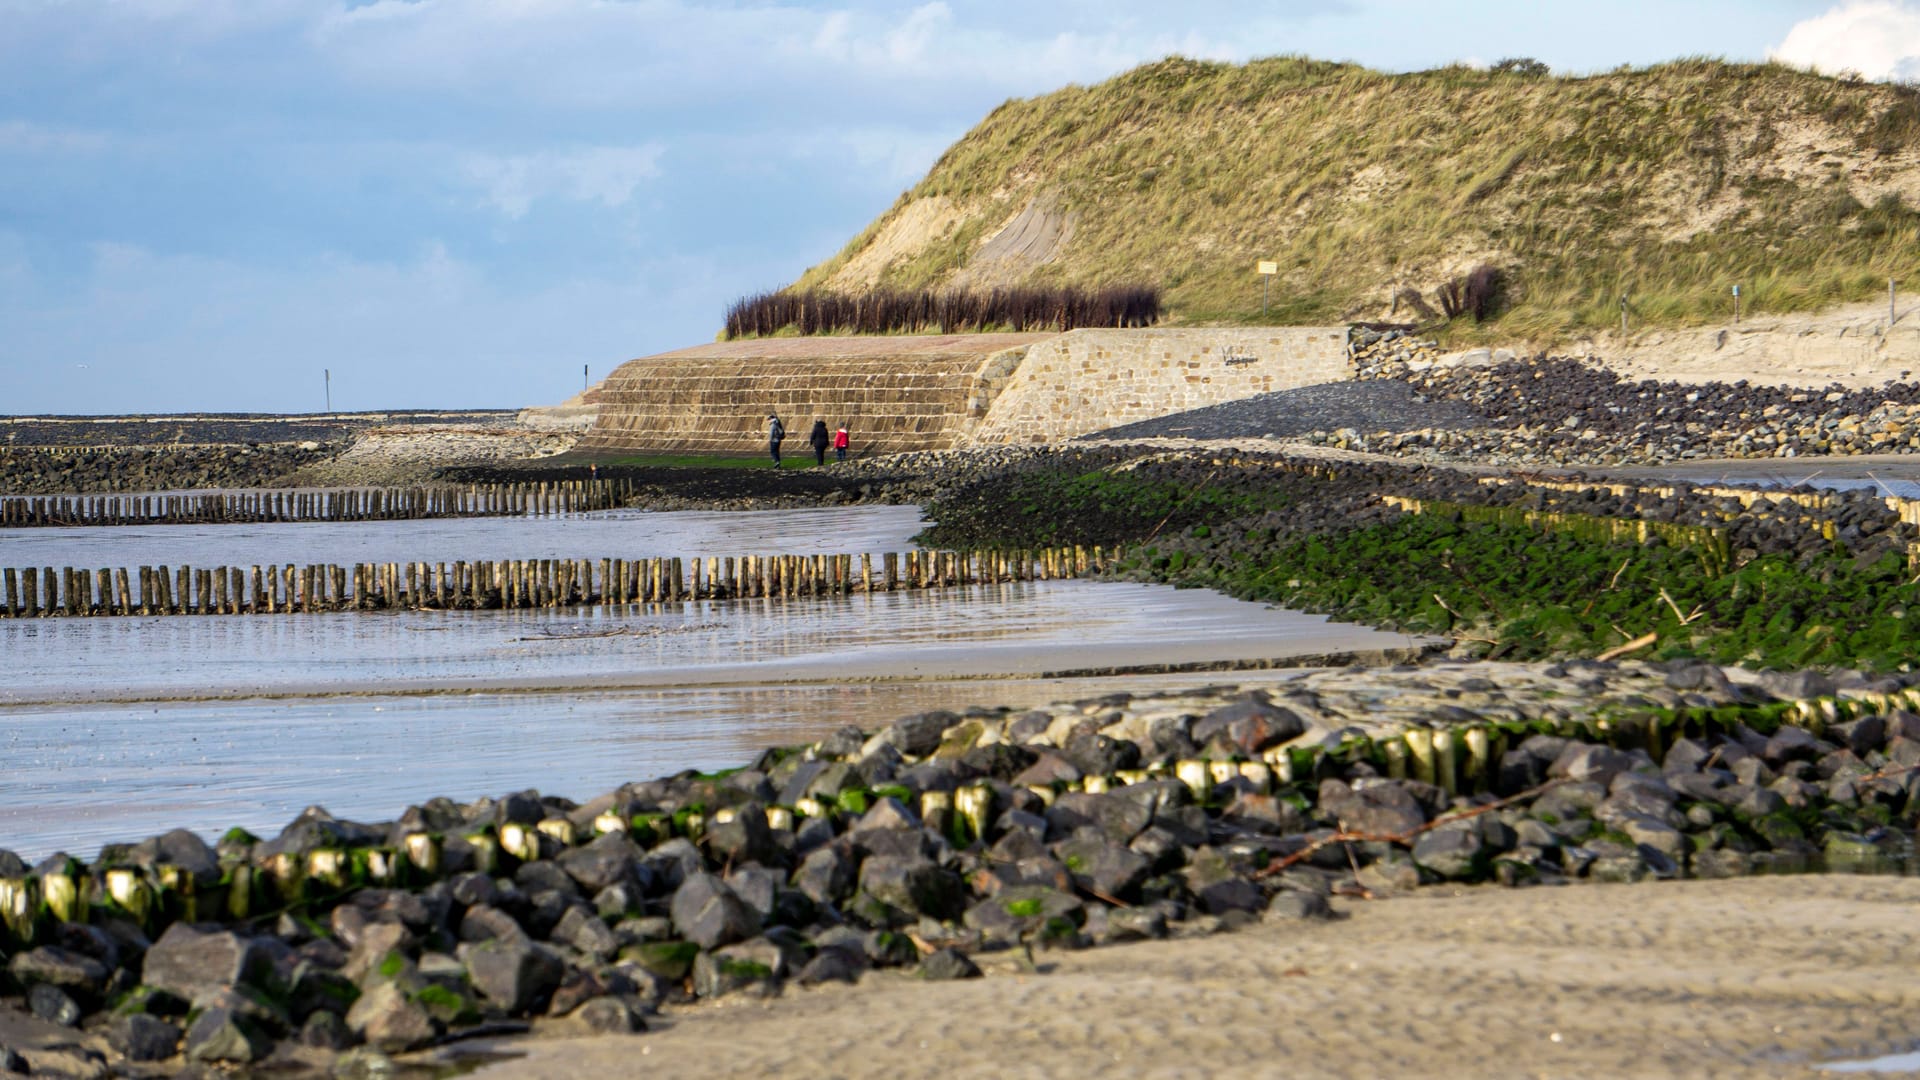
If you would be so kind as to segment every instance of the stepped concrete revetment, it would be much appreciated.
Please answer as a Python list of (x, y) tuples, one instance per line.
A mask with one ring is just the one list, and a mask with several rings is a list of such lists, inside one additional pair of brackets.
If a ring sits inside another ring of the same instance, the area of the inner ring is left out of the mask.
[(1058, 334), (981, 334), (928, 336), (779, 338), (721, 342), (623, 363), (597, 390), (600, 414), (580, 446), (585, 450), (683, 454), (744, 454), (764, 452), (767, 413), (779, 413), (788, 428), (787, 452), (799, 453), (814, 419), (848, 425), (857, 454), (1055, 441), (1161, 415), (1284, 389), (1350, 377), (1345, 327), (1256, 328), (1090, 329)]
[(581, 444), (583, 449), (696, 454), (739, 454), (765, 451), (767, 414), (778, 413), (788, 430), (787, 453), (800, 453), (814, 419), (848, 425), (855, 452), (866, 454), (949, 448), (956, 444), (970, 421), (984, 413), (998, 387), (1026, 349), (1053, 336), (1045, 334), (974, 334), (929, 336), (775, 338), (721, 342), (629, 361), (615, 370), (602, 387), (600, 416)]

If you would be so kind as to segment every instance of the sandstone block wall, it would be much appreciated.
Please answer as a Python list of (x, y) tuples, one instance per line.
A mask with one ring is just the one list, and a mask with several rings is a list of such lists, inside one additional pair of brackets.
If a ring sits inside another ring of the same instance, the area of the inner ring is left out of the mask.
[(617, 368), (599, 389), (600, 412), (581, 449), (665, 454), (742, 455), (765, 453), (767, 413), (779, 413), (787, 428), (786, 454), (806, 453), (806, 438), (816, 417), (832, 427), (847, 423), (856, 455), (948, 448), (957, 444), (968, 425), (983, 416), (1027, 349), (1054, 336), (1047, 334), (974, 334), (935, 336), (786, 338), (724, 342), (633, 360)]
[(1074, 330), (1031, 347), (979, 422), (971, 425), (960, 445), (1042, 443), (1268, 392), (1347, 379), (1354, 373), (1346, 346), (1346, 327), (1178, 328), (1134, 330)]

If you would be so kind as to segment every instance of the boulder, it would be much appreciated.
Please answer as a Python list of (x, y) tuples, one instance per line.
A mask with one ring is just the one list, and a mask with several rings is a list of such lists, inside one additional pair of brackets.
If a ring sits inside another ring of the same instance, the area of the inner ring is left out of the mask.
[(1419, 866), (1446, 880), (1465, 880), (1478, 877), (1483, 870), (1486, 857), (1484, 842), (1477, 822), (1468, 821), (1443, 826), (1421, 833), (1413, 847), (1413, 860)]
[(83, 1015), (83, 1010), (73, 997), (57, 986), (46, 983), (36, 983), (29, 988), (26, 997), (29, 1010), (36, 1017), (64, 1027), (78, 1027)]
[(1141, 854), (1114, 843), (1098, 830), (1085, 829), (1055, 847), (1055, 853), (1072, 876), (1074, 884), (1099, 896), (1125, 900), (1133, 900), (1152, 869), (1152, 863)]
[(1265, 917), (1271, 920), (1323, 920), (1335, 918), (1335, 914), (1327, 898), (1315, 892), (1292, 889), (1282, 889), (1273, 896), (1265, 909)]
[(369, 1045), (388, 1053), (397, 1053), (425, 1046), (438, 1035), (438, 1027), (425, 1007), (413, 999), (395, 982), (382, 982), (370, 989), (357, 1000), (345, 1018), (347, 1028)]
[(645, 1030), (645, 1024), (625, 1002), (616, 997), (604, 996), (589, 1000), (567, 1015), (572, 1026), (588, 1034), (603, 1035), (628, 1034)]
[(635, 873), (641, 854), (625, 833), (615, 831), (599, 836), (587, 844), (563, 853), (555, 862), (587, 895), (594, 895), (610, 887), (627, 884), (635, 879)]
[(817, 904), (836, 904), (852, 893), (857, 877), (857, 867), (854, 861), (840, 846), (830, 844), (814, 851), (805, 857), (790, 879), (793, 887), (807, 896)]
[(255, 1023), (227, 1006), (216, 1006), (201, 1010), (188, 1028), (185, 1038), (185, 1054), (189, 1061), (204, 1063), (248, 1064), (265, 1056), (271, 1048), (271, 1042)]
[(951, 948), (942, 948), (928, 955), (922, 960), (916, 972), (920, 978), (936, 981), (975, 978), (981, 977), (982, 972), (967, 956)]
[(900, 718), (885, 728), (867, 744), (879, 743), (890, 746), (904, 755), (922, 757), (932, 754), (941, 744), (944, 731), (962, 719), (959, 715), (941, 709)]
[[(141, 982), (192, 1002), (264, 975), (270, 966), (266, 956), (251, 939), (228, 930), (203, 930), (184, 923), (175, 923), (155, 942), (144, 958)], [(194, 1060), (236, 1060), (202, 1057)]]
[(619, 943), (615, 934), (599, 916), (581, 908), (570, 908), (555, 927), (551, 940), (567, 945), (584, 955), (603, 961), (610, 959), (618, 951)]
[(462, 948), (472, 986), (490, 1002), (510, 1014), (520, 1015), (542, 1009), (565, 973), (565, 966), (552, 951), (542, 946), (521, 941), (495, 939)]
[(1207, 713), (1191, 726), (1191, 740), (1204, 747), (1222, 739), (1239, 753), (1251, 758), (1270, 748), (1293, 740), (1305, 732), (1307, 722), (1292, 710), (1271, 704), (1264, 692), (1254, 691), (1235, 702)]
[(47, 945), (38, 947), (14, 956), (8, 966), (14, 977), (25, 986), (47, 985), (59, 989), (83, 1004), (97, 1004), (105, 991), (112, 972), (100, 960), (56, 946)]
[(670, 912), (676, 932), (703, 949), (710, 950), (747, 938), (758, 932), (760, 923), (753, 911), (733, 893), (719, 877), (704, 873), (691, 875), (673, 895)]
[(967, 890), (958, 875), (928, 860), (882, 856), (868, 858), (861, 868), (858, 885), (861, 892), (887, 906), (912, 916), (924, 916), (942, 920), (959, 917), (964, 909)]
[(1097, 828), (1116, 844), (1126, 845), (1152, 822), (1152, 811), (1136, 802), (1112, 793), (1091, 794), (1083, 792), (1070, 792), (1060, 796), (1046, 814), (1050, 835), (1069, 836), (1084, 827)]
[(761, 938), (700, 954), (694, 961), (692, 976), (694, 992), (704, 1000), (742, 992), (763, 996), (777, 992), (779, 981), (786, 976), (785, 954), (779, 947)]
[(749, 802), (734, 809), (730, 819), (708, 824), (705, 842), (713, 859), (722, 864), (772, 861), (777, 855), (764, 807), (756, 802)]
[(1342, 830), (1380, 835), (1405, 835), (1425, 824), (1427, 819), (1424, 808), (1403, 784), (1390, 781), (1378, 782), (1356, 788), (1341, 780), (1330, 778), (1321, 782), (1318, 792), (1318, 804), (1321, 811), (1333, 816)]
[(161, 1018), (142, 1013), (116, 1017), (108, 1027), (108, 1041), (115, 1051), (131, 1061), (140, 1062), (160, 1061), (173, 1057), (178, 1051), (182, 1033), (178, 1026)]

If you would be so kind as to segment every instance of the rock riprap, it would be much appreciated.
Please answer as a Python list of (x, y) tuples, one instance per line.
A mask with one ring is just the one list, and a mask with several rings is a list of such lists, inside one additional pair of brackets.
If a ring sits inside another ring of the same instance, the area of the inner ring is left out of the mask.
[(1419, 398), (1457, 402), (1488, 418), (1489, 424), (1474, 430), (1371, 431), (1330, 429), (1309, 435), (1306, 441), (1351, 449), (1507, 464), (1556, 463), (1591, 465), (1667, 462), (1701, 458), (1790, 458), (1808, 455), (1910, 453), (1920, 449), (1920, 382), (1899, 381), (1872, 388), (1758, 386), (1747, 383), (1630, 381), (1602, 368), (1570, 357), (1518, 356), (1509, 350), (1474, 350), (1444, 356), (1434, 344), (1397, 331), (1355, 330), (1352, 343), (1358, 379), (1404, 382)]
[(812, 745), (766, 750), (746, 769), (635, 782), (582, 804), (529, 791), (464, 804), (437, 798), (382, 824), (345, 821), (312, 807), (270, 840), (235, 830), (211, 846), (186, 831), (104, 849), (90, 865), (60, 854), (32, 866), (0, 851), (0, 910), (8, 994), (43, 1020), (89, 1029), (126, 1062), (306, 1062), (358, 1045), (356, 1067), (476, 1031), (520, 1031), (531, 1021), (594, 1034), (639, 1031), (660, 1005), (859, 979), (868, 969), (899, 968), (933, 980), (976, 976), (978, 956), (1227, 931), (1256, 919), (1329, 918), (1329, 897), (1379, 896), (1437, 881), (1497, 881), (1508, 885), (1742, 874), (1778, 868), (1892, 869), (1902, 864), (1920, 799), (1920, 677), (1754, 672), (1685, 661), (1656, 665), (1579, 661), (1556, 665), (1459, 663), (1317, 671), (1266, 686), (1100, 696), (1027, 711), (981, 708), (907, 716), (876, 732), (846, 728)]

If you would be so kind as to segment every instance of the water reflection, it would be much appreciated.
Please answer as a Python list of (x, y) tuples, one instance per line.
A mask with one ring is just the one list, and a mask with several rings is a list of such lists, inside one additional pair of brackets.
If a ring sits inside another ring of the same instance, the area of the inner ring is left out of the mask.
[[(213, 837), (235, 824), (269, 836), (311, 803), (360, 820), (390, 820), (409, 805), (440, 794), (465, 799), (529, 788), (583, 800), (623, 784), (688, 768), (708, 769), (745, 764), (764, 746), (812, 741), (846, 723), (871, 728), (912, 712), (989, 703), (1024, 707), (1132, 686), (1204, 685), (1220, 676), (1177, 677), (736, 686), (593, 693), (312, 699), (131, 706), (89, 706), (0, 712), (0, 742), (9, 766), (0, 780), (0, 845), (35, 860), (60, 849), (90, 857), (103, 842), (139, 839), (178, 826)], [(1259, 681), (1283, 676), (1251, 672), (1233, 681)]]
[(1331, 650), (1404, 647), (1412, 640), (1194, 590), (1067, 580), (799, 600), (754, 600), (542, 611), (347, 613), (291, 617), (203, 616), (0, 621), (0, 650), (13, 662), (0, 688), (0, 704), (111, 700), (125, 701), (337, 692), (615, 687), (1004, 675), (1292, 656)]
[(918, 506), (877, 506), (758, 511), (749, 513), (708, 511), (654, 512), (623, 510), (559, 517), (439, 519), (405, 521), (0, 529), (0, 566), (136, 567), (142, 565), (241, 566), (283, 564), (574, 558), (727, 557), (747, 554), (868, 553), (907, 550), (924, 523)]

